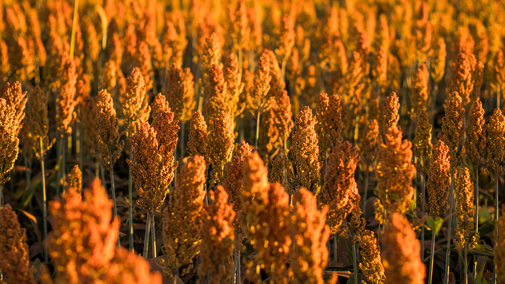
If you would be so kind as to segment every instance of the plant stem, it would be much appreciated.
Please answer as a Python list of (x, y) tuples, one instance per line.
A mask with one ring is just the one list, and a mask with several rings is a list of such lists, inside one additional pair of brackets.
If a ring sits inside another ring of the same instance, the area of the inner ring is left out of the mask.
[[(477, 234), (479, 230), (479, 170), (478, 165), (476, 165), (475, 172), (475, 198), (476, 202), (475, 223), (475, 234)], [(474, 266), (473, 273), (473, 280), (472, 284), (476, 282), (477, 270), (477, 256), (473, 256), (473, 268)]]
[(260, 120), (260, 116), (261, 114), (259, 110), (258, 109), (257, 115), (256, 128), (255, 145), (255, 150), (258, 151), (258, 144), (259, 136)]
[(333, 238), (334, 248), (333, 246), (334, 256), (334, 266), (337, 267), (337, 249), (338, 239), (336, 235), (336, 233)]
[(449, 209), (448, 230), (447, 243), (446, 254), (445, 267), (444, 284), (448, 284), (449, 283), (450, 263), (450, 253), (451, 235), (452, 227), (453, 199), (454, 177), (454, 169), (451, 174), (451, 183), (449, 201), (450, 205)]
[[(496, 234), (498, 235), (498, 230), (499, 212), (499, 200), (498, 191), (499, 185), (498, 174), (498, 170), (496, 170), (495, 177), (496, 184), (495, 193), (495, 218)], [(493, 270), (493, 282), (491, 283), (496, 283), (497, 275), (497, 265), (495, 260)]]
[(468, 284), (468, 262), (467, 258), (468, 250), (468, 246), (469, 245), (465, 244), (464, 255), (464, 283), (467, 284)]
[[(425, 237), (425, 228), (423, 224), (422, 228), (421, 237), (421, 255), (422, 259), (424, 259), (425, 251), (425, 243), (424, 245)], [(421, 172), (420, 176), (421, 184), (421, 188), (423, 199), (423, 201), (425, 201), (425, 182), (423, 173)], [(421, 201), (422, 216), (426, 215), (425, 214), (424, 202), (422, 202)]]
[(368, 190), (369, 172), (367, 167), (365, 170), (365, 179), (364, 196), (362, 206), (362, 210), (364, 218), (366, 219), (366, 208), (367, 194)]
[(357, 253), (356, 242), (353, 242), (353, 269), (354, 283), (359, 283), (358, 280), (358, 276), (357, 259)]
[[(113, 213), (115, 219), (117, 215), (117, 213), (116, 196), (115, 191), (114, 171), (113, 163), (112, 160), (112, 156), (109, 161), (110, 161), (110, 178), (112, 195), (113, 205)], [(119, 247), (120, 245), (120, 239), (118, 234), (117, 246)]]
[[(133, 207), (132, 192), (133, 188), (131, 171), (131, 167), (129, 167), (128, 185), (129, 207), (129, 223), (128, 221), (129, 227), (129, 231), (128, 229), (129, 235), (129, 250), (133, 252), (134, 250), (134, 242), (133, 238), (134, 234), (133, 227), (132, 219)], [(129, 158), (131, 162), (133, 159), (132, 150), (133, 152), (133, 146), (130, 146)]]
[(429, 284), (432, 284), (433, 282), (433, 268), (434, 264), (435, 246), (435, 233), (433, 229), (432, 230), (431, 246), (430, 257), (430, 262), (428, 278)]
[(153, 257), (156, 258), (157, 256), (156, 239), (155, 221), (154, 215), (151, 219), (152, 230), (151, 233), (152, 239), (153, 253)]
[[(39, 139), (41, 152), (41, 156), (40, 160), (41, 166), (42, 183), (43, 205), (43, 221), (44, 239), (47, 243), (47, 234), (48, 230), (47, 225), (47, 197), (46, 192), (45, 171), (45, 164), (43, 152), (43, 141), (41, 137)], [(48, 264), (48, 257), (47, 246), (48, 245), (44, 246), (44, 262)]]
[(56, 197), (58, 198), (60, 194), (60, 185), (61, 181), (62, 163), (62, 155), (63, 139), (60, 134), (58, 141), (58, 169), (57, 173), (56, 192)]
[(151, 225), (150, 227), (151, 222), (151, 218), (150, 214), (147, 214), (147, 217), (145, 231), (144, 243), (143, 256), (146, 260), (148, 257), (149, 241), (150, 231)]
[[(66, 135), (65, 135), (62, 141), (62, 158), (61, 177), (61, 187), (64, 188), (66, 177), (66, 146), (65, 148), (66, 142)], [(59, 198), (59, 193), (58, 196)]]

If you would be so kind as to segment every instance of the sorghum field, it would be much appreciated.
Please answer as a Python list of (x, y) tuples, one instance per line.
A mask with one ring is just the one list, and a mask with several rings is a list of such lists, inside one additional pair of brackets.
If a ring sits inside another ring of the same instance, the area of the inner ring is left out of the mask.
[(408, 284), (505, 283), (505, 218), (505, 170), (505, 2), (498, 0), (125, 0), (1, 0), (0, 17), (0, 283), (86, 283), (209, 284), (290, 283)]

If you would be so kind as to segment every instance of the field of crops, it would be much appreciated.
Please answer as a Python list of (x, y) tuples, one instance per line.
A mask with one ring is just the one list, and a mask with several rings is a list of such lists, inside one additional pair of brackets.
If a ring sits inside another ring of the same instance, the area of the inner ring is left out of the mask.
[(505, 218), (505, 170), (505, 3), (499, 0), (152, 0), (0, 0), (0, 284), (34, 283), (107, 284), (126, 283), (169, 284), (329, 283), (368, 284), (470, 284), (505, 283)]

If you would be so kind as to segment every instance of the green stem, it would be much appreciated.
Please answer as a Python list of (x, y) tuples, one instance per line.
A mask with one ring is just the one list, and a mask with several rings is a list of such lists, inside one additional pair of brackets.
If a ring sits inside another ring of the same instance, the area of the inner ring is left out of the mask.
[(444, 284), (448, 284), (449, 283), (450, 263), (450, 247), (452, 235), (451, 237), (452, 226), (453, 204), (453, 199), (454, 177), (454, 170), (451, 174), (451, 183), (449, 201), (450, 204), (449, 209), (448, 230), (447, 243), (446, 254), (445, 267)]
[[(129, 222), (128, 221), (129, 227), (129, 231), (128, 229), (129, 235), (129, 250), (133, 252), (134, 250), (134, 241), (133, 239), (134, 235), (132, 219), (133, 207), (132, 193), (133, 189), (132, 176), (131, 171), (131, 167), (129, 167), (128, 186), (129, 207), (129, 214), (128, 218)], [(130, 147), (129, 158), (131, 162), (133, 160), (133, 156), (132, 152), (133, 150), (133, 146)]]
[[(113, 203), (113, 213), (115, 219), (117, 215), (117, 213), (116, 196), (115, 191), (114, 171), (114, 170), (112, 158), (110, 158), (110, 178), (112, 195)], [(117, 246), (119, 247), (120, 245), (120, 239), (118, 234)]]
[(364, 196), (362, 206), (362, 210), (364, 218), (366, 219), (366, 205), (368, 189), (369, 173), (368, 168), (366, 168), (365, 171), (365, 179)]
[(356, 242), (353, 242), (353, 269), (354, 283), (359, 283), (358, 280), (358, 275), (357, 258), (357, 253)]
[(430, 257), (430, 262), (428, 278), (429, 284), (432, 284), (433, 282), (433, 270), (434, 264), (435, 246), (435, 233), (433, 229), (432, 230), (431, 246)]
[[(478, 165), (476, 165), (475, 172), (475, 198), (476, 202), (475, 223), (475, 233), (477, 234), (479, 230), (479, 170)], [(476, 281), (477, 271), (477, 258), (475, 255), (473, 258), (473, 283), (477, 282)]]
[(255, 150), (258, 151), (258, 144), (259, 136), (260, 120), (260, 116), (261, 114), (259, 110), (258, 110), (257, 114), (256, 129), (255, 146)]
[(144, 243), (143, 256), (146, 260), (148, 257), (149, 241), (150, 231), (151, 225), (150, 227), (151, 222), (151, 218), (150, 214), (147, 214), (147, 217), (145, 231)]
[(151, 219), (152, 232), (151, 233), (152, 238), (153, 256), (155, 259), (157, 256), (156, 239), (155, 221), (154, 215)]
[[(47, 243), (47, 235), (48, 231), (47, 222), (47, 198), (46, 191), (45, 170), (45, 163), (43, 154), (43, 141), (41, 136), (39, 140), (41, 152), (41, 156), (40, 160), (41, 166), (42, 183), (43, 205), (43, 223), (44, 235), (44, 239)], [(48, 258), (47, 245), (45, 245), (44, 248), (44, 262), (48, 264)]]

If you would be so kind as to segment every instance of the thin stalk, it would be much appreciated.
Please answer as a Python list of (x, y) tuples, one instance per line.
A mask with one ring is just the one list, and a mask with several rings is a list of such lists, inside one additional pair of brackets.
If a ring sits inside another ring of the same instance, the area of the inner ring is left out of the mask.
[[(495, 192), (495, 218), (497, 231), (496, 234), (498, 234), (498, 230), (499, 212), (499, 199), (498, 192), (499, 184), (498, 175), (498, 171), (496, 171), (495, 176), (496, 185)], [(497, 275), (497, 266), (496, 262), (494, 262), (493, 273), (493, 282), (491, 283), (496, 283)]]
[[(425, 249), (425, 243), (424, 245), (425, 237), (425, 228), (426, 227), (422, 226), (421, 239), (421, 253), (422, 259), (424, 259)], [(421, 188), (423, 199), (425, 196), (425, 182), (423, 173), (421, 172), (420, 176), (421, 184)], [(424, 202), (421, 202), (422, 215), (423, 217), (425, 213)]]
[(148, 257), (149, 241), (150, 231), (151, 225), (150, 227), (151, 222), (151, 218), (150, 214), (147, 214), (146, 227), (145, 232), (144, 243), (143, 256), (146, 260)]
[(258, 110), (257, 114), (256, 125), (256, 129), (255, 144), (255, 148), (257, 152), (258, 150), (258, 144), (259, 136), (260, 120), (260, 116), (261, 114), (259, 110)]
[(237, 283), (240, 284), (242, 283), (241, 278), (241, 263), (240, 261), (241, 257), (240, 246), (239, 249), (237, 251), (238, 258), (237, 261), (238, 265), (237, 268)]
[(353, 242), (353, 269), (354, 283), (359, 283), (358, 280), (358, 275), (357, 258), (357, 253), (356, 242)]
[(431, 247), (430, 256), (430, 261), (429, 272), (428, 277), (429, 275), (429, 282), (427, 283), (432, 284), (433, 282), (433, 270), (434, 264), (435, 246), (435, 233), (432, 229)]
[(451, 237), (452, 226), (453, 204), (453, 199), (454, 177), (454, 170), (451, 174), (451, 183), (449, 201), (450, 205), (449, 209), (448, 228), (447, 246), (446, 251), (445, 269), (444, 284), (448, 284), (449, 283), (450, 261), (450, 247), (452, 235)]
[(154, 215), (151, 219), (152, 232), (151, 233), (152, 238), (153, 256), (155, 259), (157, 256), (156, 239), (155, 221)]
[[(131, 171), (131, 167), (129, 167), (128, 185), (129, 207), (129, 214), (128, 218), (129, 230), (128, 229), (129, 235), (129, 250), (133, 252), (134, 250), (134, 243), (133, 238), (134, 234), (133, 227), (132, 219), (133, 207), (132, 193), (133, 189), (132, 176)], [(130, 146), (129, 159), (133, 161), (133, 154), (132, 156), (133, 146)]]
[(100, 171), (102, 183), (105, 189), (105, 173), (104, 168), (100, 162)]
[[(113, 209), (114, 219), (117, 215), (117, 210), (116, 199), (115, 188), (114, 173), (114, 169), (113, 165), (112, 158), (110, 158), (110, 178), (112, 195), (113, 205)], [(120, 242), (119, 235), (118, 236), (117, 244), (118, 248), (120, 246)]]
[[(42, 154), (40, 160), (41, 166), (42, 183), (43, 205), (43, 223), (44, 235), (44, 239), (47, 243), (47, 234), (48, 230), (47, 225), (47, 197), (46, 192), (45, 171), (45, 164), (44, 157)], [(48, 257), (47, 246), (48, 245), (44, 246), (44, 262), (48, 264)], [(39, 141), (41, 152), (42, 153), (43, 153), (43, 141), (41, 137), (40, 136)]]
[(366, 219), (366, 206), (367, 196), (368, 188), (369, 174), (368, 167), (365, 171), (365, 179), (364, 196), (362, 205), (362, 209), (363, 215)]
[[(238, 279), (239, 279), (240, 267), (240, 259), (239, 261), (240, 255), (240, 251), (238, 243), (235, 243), (234, 254), (234, 266), (232, 279), (234, 283), (240, 283)], [(238, 241), (240, 240), (238, 230), (235, 230), (235, 240)]]
[(334, 255), (334, 266), (337, 267), (337, 249), (338, 239), (336, 235), (334, 235), (333, 240), (334, 245), (333, 249)]
[[(476, 165), (475, 172), (475, 198), (476, 202), (475, 223), (475, 234), (477, 234), (479, 230), (479, 172), (478, 165)], [(476, 282), (477, 270), (477, 256), (473, 256), (473, 280), (472, 284)]]
[(495, 178), (496, 182), (495, 193), (495, 215), (496, 225), (498, 224), (499, 216), (499, 199), (498, 192), (499, 188), (498, 171), (496, 171)]
[(3, 202), (2, 204), (3, 200), (3, 194), (4, 184), (0, 182), (0, 207), (3, 207)]
[(184, 158), (185, 150), (185, 143), (184, 139), (185, 131), (185, 122), (183, 121), (181, 121), (181, 127), (180, 142), (181, 158)]
[(468, 252), (468, 245), (465, 245), (464, 254), (464, 283), (467, 284), (468, 284), (468, 262), (467, 258)]
[(99, 178), (100, 175), (99, 172), (100, 167), (98, 159), (95, 161), (95, 178)]
[(57, 173), (56, 192), (56, 197), (58, 198), (60, 194), (61, 186), (61, 182), (62, 176), (61, 178), (62, 168), (62, 157), (63, 139), (60, 134), (58, 141), (58, 169)]

